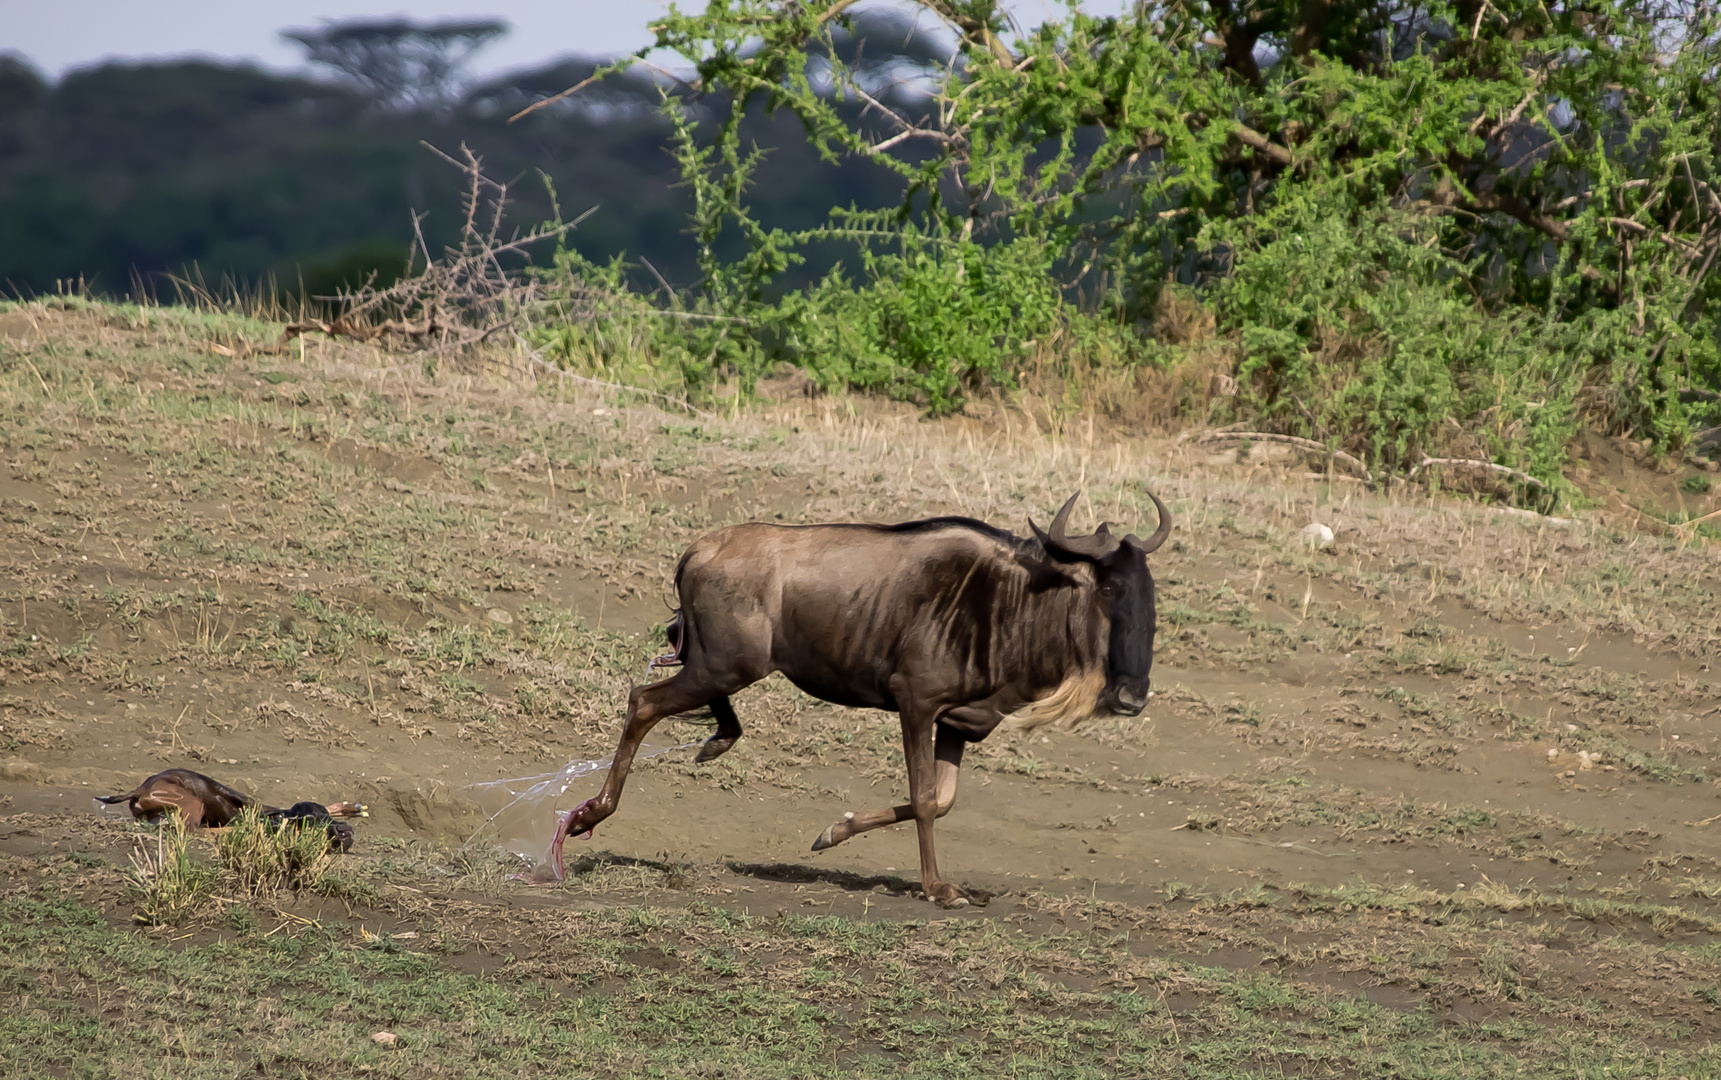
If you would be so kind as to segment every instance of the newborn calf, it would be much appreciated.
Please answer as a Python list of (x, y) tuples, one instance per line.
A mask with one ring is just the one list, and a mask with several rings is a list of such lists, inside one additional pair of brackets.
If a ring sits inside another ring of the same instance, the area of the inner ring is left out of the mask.
[(99, 802), (110, 805), (126, 801), (134, 818), (153, 823), (174, 810), (183, 815), (188, 828), (219, 828), (228, 826), (248, 807), (255, 807), (277, 829), (288, 822), (300, 827), (312, 822), (329, 831), (332, 849), (343, 852), (351, 849), (354, 834), (351, 826), (334, 818), (368, 817), (368, 808), (363, 804), (345, 801), (326, 805), (308, 801), (296, 803), (285, 810), (267, 806), (211, 778), (191, 770), (175, 768), (152, 775), (130, 793), (96, 798)]
[(152, 823), (160, 820), (165, 813), (176, 810), (184, 816), (188, 828), (228, 826), (246, 807), (256, 805), (254, 800), (209, 777), (190, 770), (175, 768), (152, 775), (130, 793), (96, 798), (104, 804), (128, 803), (134, 818)]

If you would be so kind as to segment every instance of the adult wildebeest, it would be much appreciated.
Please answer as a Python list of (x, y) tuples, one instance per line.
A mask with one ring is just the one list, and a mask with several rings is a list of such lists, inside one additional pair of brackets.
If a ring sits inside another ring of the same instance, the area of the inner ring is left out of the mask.
[(1029, 520), (1034, 537), (1024, 538), (969, 518), (943, 517), (894, 525), (848, 524), (789, 526), (754, 523), (725, 528), (693, 543), (674, 575), (681, 606), (668, 631), (681, 670), (672, 677), (631, 691), (623, 736), (601, 793), (572, 809), (558, 830), (551, 850), (558, 877), (562, 876), (562, 845), (568, 834), (589, 832), (615, 810), (634, 755), (645, 735), (662, 718), (710, 706), (718, 725), (698, 757), (707, 761), (727, 751), (742, 732), (728, 696), (778, 670), (806, 693), (840, 705), (900, 712), (909, 785), (908, 804), (847, 816), (821, 834), (812, 849), (821, 851), (864, 831), (913, 818), (917, 825), (923, 890), (942, 907), (966, 903), (962, 890), (941, 878), (936, 865), (932, 824), (953, 806), (962, 752), (1012, 714), (1029, 721), (1085, 716), (1100, 704), (1121, 715), (1137, 715), (1148, 699), (1156, 618), (1154, 585), (1145, 557), (1160, 548), (1173, 527), (1168, 509), (1151, 493), (1160, 521), (1149, 539), (1114, 538), (1103, 523), (1093, 535), (1069, 537), (1064, 530), (1076, 495), (1064, 504), (1046, 532)]

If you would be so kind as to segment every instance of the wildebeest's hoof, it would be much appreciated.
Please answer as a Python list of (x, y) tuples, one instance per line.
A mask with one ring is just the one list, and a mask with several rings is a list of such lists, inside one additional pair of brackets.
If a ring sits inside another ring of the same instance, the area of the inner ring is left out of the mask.
[(811, 851), (819, 852), (836, 846), (840, 841), (834, 836), (835, 825), (831, 825), (814, 841)]
[(716, 759), (731, 749), (737, 740), (732, 738), (721, 738), (714, 736), (704, 743), (695, 758), (695, 763), (703, 763)]
[(508, 875), (508, 880), (517, 881), (531, 886), (555, 884), (559, 880), (556, 875), (556, 870), (546, 861), (529, 870)]
[(928, 896), (941, 908), (948, 909), (964, 907), (970, 905), (970, 899), (963, 890), (956, 886), (946, 882), (940, 884), (928, 892)]

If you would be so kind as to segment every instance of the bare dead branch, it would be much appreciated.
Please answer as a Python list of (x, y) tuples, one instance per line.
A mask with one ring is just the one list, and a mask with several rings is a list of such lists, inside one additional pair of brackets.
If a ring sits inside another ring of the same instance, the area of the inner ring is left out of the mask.
[(1689, 243), (1662, 230), (1657, 229), (1628, 218), (1616, 217), (1607, 217), (1600, 219), (1605, 223), (1643, 235), (1656, 236), (1671, 245), (1679, 248), (1688, 255), (1695, 257), (1699, 250), (1697, 246)]
[(1366, 482), (1373, 482), (1372, 473), (1361, 460), (1344, 451), (1335, 449), (1311, 439), (1274, 433), (1242, 431), (1211, 431), (1198, 436), (1195, 441), (1199, 443), (1246, 440), (1279, 443), (1316, 453), (1327, 455), (1335, 460), (1344, 462), (1358, 472)]
[(944, 133), (929, 129), (916, 128), (911, 130), (903, 131), (867, 148), (868, 154), (878, 154), (910, 139), (918, 137), (932, 138), (948, 145), (957, 141)]
[(541, 108), (547, 107), (570, 97), (600, 80), (603, 75), (595, 74), (577, 84), (549, 97), (542, 99), (527, 106), (509, 117), (507, 122), (511, 124)]
[(1496, 212), (1506, 214), (1562, 243), (1571, 239), (1571, 229), (1566, 223), (1535, 209), (1523, 199), (1491, 191), (1477, 193), (1467, 200), (1460, 200), (1457, 205), (1461, 208), (1477, 212)]
[[(368, 342), (390, 341), (434, 353), (458, 353), (480, 346), (516, 326), (530, 312), (543, 310), (548, 301), (541, 280), (506, 266), (505, 258), (523, 259), (533, 245), (565, 235), (594, 211), (589, 210), (572, 221), (546, 224), (505, 236), (508, 186), (485, 175), (480, 158), (463, 144), (457, 157), (425, 144), (437, 157), (461, 170), (466, 182), (461, 236), (438, 256), (430, 250), (422, 228), (423, 215), (413, 214), (414, 264), (422, 254), (425, 267), (384, 288), (376, 287), (374, 274), (360, 287), (319, 299), (336, 303), (340, 313), (328, 318), (305, 318), (287, 325), (272, 345), (217, 346), (216, 351), (226, 355), (279, 354), (294, 339), (308, 333)], [(595, 317), (601, 297), (581, 292), (582, 287), (563, 285), (554, 297), (562, 317)], [(567, 311), (570, 300), (591, 310)]]
[(1546, 484), (1524, 472), (1491, 462), (1478, 459), (1434, 458), (1425, 456), (1421, 462), (1409, 471), (1406, 478), (1414, 480), (1426, 467), (1435, 466), (1461, 468), (1471, 468), (1506, 475), (1544, 491), (1549, 490)]

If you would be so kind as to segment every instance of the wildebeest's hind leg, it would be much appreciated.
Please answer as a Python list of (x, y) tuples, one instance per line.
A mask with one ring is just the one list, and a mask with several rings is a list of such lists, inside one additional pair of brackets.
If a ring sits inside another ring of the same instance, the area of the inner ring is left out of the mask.
[[(598, 795), (576, 806), (561, 825), (552, 844), (551, 853), (557, 878), (563, 877), (562, 846), (567, 836), (591, 832), (596, 825), (614, 813), (633, 760), (643, 740), (660, 719), (721, 701), (727, 707), (727, 695), (757, 679), (743, 679), (739, 686), (718, 684), (703, 664), (690, 664), (671, 678), (631, 690), (623, 734), (604, 784)], [(719, 709), (719, 733), (724, 730)], [(737, 736), (739, 732), (738, 721), (734, 721)], [(728, 715), (735, 720), (731, 708)]]
[(731, 749), (742, 733), (738, 718), (727, 695), (712, 700), (709, 705), (717, 721), (716, 730), (702, 746), (695, 759), (695, 763), (703, 763), (716, 759)]

